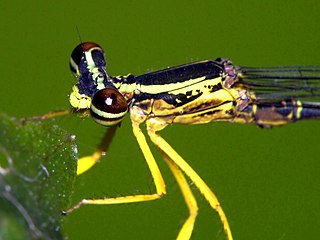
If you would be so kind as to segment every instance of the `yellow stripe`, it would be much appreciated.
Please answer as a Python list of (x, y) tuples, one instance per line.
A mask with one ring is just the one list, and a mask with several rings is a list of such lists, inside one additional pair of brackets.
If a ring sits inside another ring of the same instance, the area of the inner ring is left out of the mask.
[(301, 118), (301, 114), (303, 109), (301, 101), (297, 100), (296, 103), (297, 108), (296, 113), (296, 118), (299, 119)]
[(102, 111), (97, 108), (92, 104), (91, 107), (92, 112), (93, 112), (97, 115), (104, 118), (112, 120), (111, 119), (123, 118), (122, 117), (126, 114), (126, 110), (125, 112), (117, 113), (110, 113)]
[(138, 90), (145, 93), (156, 94), (164, 92), (168, 92), (176, 90), (187, 87), (194, 89), (193, 85), (199, 82), (204, 80), (207, 77), (205, 76), (199, 78), (186, 80), (182, 82), (168, 84), (152, 85), (138, 85)]

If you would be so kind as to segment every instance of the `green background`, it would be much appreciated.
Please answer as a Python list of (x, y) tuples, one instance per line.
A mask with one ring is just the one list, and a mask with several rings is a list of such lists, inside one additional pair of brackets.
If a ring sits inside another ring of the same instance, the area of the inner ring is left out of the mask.
[[(185, 1), (25, 1), (1, 0), (0, 5), (1, 82), (0, 111), (18, 117), (31, 116), (69, 107), (67, 97), (71, 90), (74, 80), (68, 69), (68, 62), (71, 51), (80, 41), (76, 28), (80, 31), (81, 41), (96, 41), (105, 48), (110, 75), (133, 73), (137, 74), (189, 62), (219, 57), (230, 58), (235, 64), (255, 66), (290, 65), (320, 65), (319, 43), (320, 1), (314, 1)], [(318, 121), (307, 121), (269, 130), (262, 130), (255, 126), (226, 123), (216, 123), (194, 126), (169, 126), (161, 133), (204, 179), (217, 195), (227, 215), (235, 239), (317, 239), (320, 232), (320, 168), (319, 153), (320, 126)], [(85, 206), (68, 216), (65, 228), (70, 239), (174, 239), (188, 213), (178, 187), (158, 153), (155, 153), (166, 181), (168, 196), (158, 201), (143, 203), (109, 206)], [(76, 203), (80, 198), (154, 192), (152, 179), (130, 129), (130, 122), (128, 117), (120, 128), (108, 154), (99, 165), (78, 179), (72, 201)], [(66, 116), (55, 120), (57, 124), (77, 135), (80, 156), (91, 153), (105, 130), (90, 119), (80, 119), (73, 116)], [(200, 209), (192, 239), (225, 239), (218, 217), (199, 193), (195, 190)]]

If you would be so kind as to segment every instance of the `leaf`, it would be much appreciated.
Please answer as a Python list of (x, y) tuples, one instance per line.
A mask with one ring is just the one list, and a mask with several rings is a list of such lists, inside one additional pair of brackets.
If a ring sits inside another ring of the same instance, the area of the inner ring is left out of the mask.
[(0, 230), (0, 239), (65, 239), (61, 225), (64, 219), (61, 214), (61, 210), (65, 210), (69, 204), (71, 197), (76, 174), (76, 160), (77, 150), (74, 137), (50, 122), (34, 121), (23, 121), (12, 118), (0, 113)]

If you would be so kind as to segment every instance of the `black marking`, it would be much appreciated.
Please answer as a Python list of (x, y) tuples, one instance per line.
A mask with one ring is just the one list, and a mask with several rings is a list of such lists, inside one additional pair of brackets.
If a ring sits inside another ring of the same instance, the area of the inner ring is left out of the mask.
[(235, 115), (234, 109), (229, 109), (231, 110), (227, 110), (224, 112), (228, 115), (233, 115), (231, 116)]
[(111, 77), (112, 82), (116, 83), (125, 84), (130, 84), (128, 85), (135, 83), (136, 83), (137, 79), (136, 81), (136, 76), (131, 74), (127, 75), (129, 76), (121, 76)]
[(106, 66), (106, 62), (105, 58), (104, 53), (101, 49), (95, 49), (91, 51), (92, 58), (94, 62), (96, 67), (101, 68), (105, 68)]
[(204, 113), (198, 114), (194, 117), (200, 117), (210, 115), (212, 115), (216, 113), (221, 112), (221, 109), (218, 109), (210, 111)]
[(141, 109), (145, 111), (147, 111), (150, 106), (150, 102), (148, 101), (149, 102), (140, 103), (142, 102), (137, 102), (137, 104), (139, 107)]
[(88, 70), (86, 60), (85, 62), (84, 59), (80, 61), (79, 66), (78, 64), (80, 74), (79, 81), (77, 85), (80, 94), (84, 94), (90, 97), (94, 97), (92, 96), (98, 91), (97, 86), (95, 83), (95, 82), (92, 77), (92, 73)]
[(253, 108), (252, 104), (250, 104), (246, 106), (242, 111), (242, 112), (251, 114), (253, 110)]
[(202, 104), (194, 105), (194, 106), (189, 108), (189, 111), (193, 113), (198, 112), (199, 112), (203, 111), (207, 109), (216, 108), (220, 106), (230, 102), (231, 101), (220, 102), (222, 101), (215, 102), (217, 101), (211, 101), (207, 102), (203, 102)]
[(200, 62), (189, 64), (182, 65), (161, 70), (145, 74), (137, 77), (136, 82), (142, 85), (162, 85), (166, 84), (183, 82), (189, 79), (194, 79), (199, 78), (204, 76), (208, 76), (208, 78), (214, 78), (219, 77), (223, 70), (223, 66), (218, 63), (214, 61), (208, 60), (209, 61)]
[[(93, 76), (92, 71), (87, 68), (87, 64), (86, 62), (82, 60), (79, 65), (80, 76), (78, 80), (77, 86), (80, 94), (84, 94), (92, 98), (94, 94), (98, 91), (97, 86), (97, 79), (94, 79)], [(97, 68), (97, 69), (99, 73), (99, 78), (103, 79), (103, 83), (105, 87), (112, 85), (114, 85), (107, 79), (109, 79), (107, 74), (104, 68)]]
[(148, 100), (153, 99), (157, 100), (160, 99), (164, 100), (165, 102), (174, 106), (174, 107), (178, 107), (190, 102), (196, 99), (203, 94), (200, 90), (196, 95), (191, 96), (191, 97), (184, 94), (175, 94), (163, 93), (157, 94), (141, 93), (137, 95), (135, 95), (135, 102), (140, 102), (144, 100)]
[(301, 119), (311, 119), (320, 118), (320, 103), (316, 102), (304, 102), (306, 103), (302, 103), (303, 108), (301, 114)]
[(211, 88), (210, 92), (214, 92), (219, 90), (222, 89), (222, 85), (223, 84), (219, 83), (218, 84), (211, 86)]

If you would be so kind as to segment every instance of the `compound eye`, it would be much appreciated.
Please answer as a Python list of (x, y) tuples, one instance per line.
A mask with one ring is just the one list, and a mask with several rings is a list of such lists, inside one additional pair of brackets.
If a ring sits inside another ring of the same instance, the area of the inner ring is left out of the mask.
[(110, 88), (100, 89), (92, 98), (91, 110), (91, 114), (94, 120), (98, 123), (105, 126), (111, 126), (121, 122), (128, 110), (128, 106), (126, 101), (124, 97), (116, 89)]
[(70, 62), (70, 69), (73, 74), (77, 77), (79, 77), (80, 73), (79, 66), (81, 62), (82, 61), (86, 60), (86, 65), (91, 67), (97, 67), (106, 66), (106, 63), (103, 49), (97, 44), (93, 42), (84, 42), (75, 47), (71, 55)]

